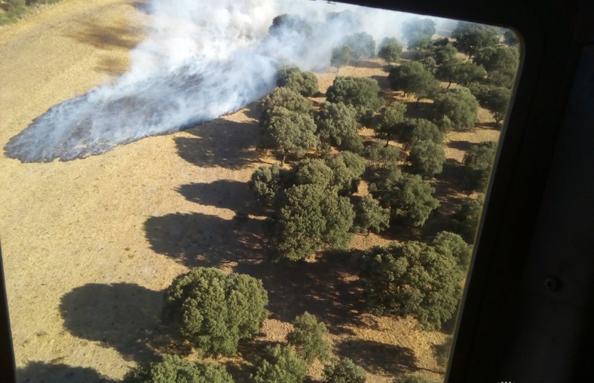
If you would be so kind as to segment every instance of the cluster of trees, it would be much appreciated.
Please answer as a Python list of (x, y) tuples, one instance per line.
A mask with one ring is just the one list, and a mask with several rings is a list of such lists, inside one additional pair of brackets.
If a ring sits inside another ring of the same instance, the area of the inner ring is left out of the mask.
[[(183, 340), (188, 342), (205, 356), (236, 355), (239, 341), (250, 341), (260, 332), (262, 324), (267, 315), (267, 293), (261, 281), (250, 276), (236, 273), (226, 274), (217, 269), (199, 267), (177, 277), (167, 289), (165, 295), (164, 319), (176, 329)], [(315, 360), (325, 363), (324, 383), (365, 382), (365, 372), (348, 359), (331, 360), (331, 344), (326, 326), (313, 315), (306, 312), (293, 320), (293, 330), (287, 335), (287, 343), (268, 348), (264, 356), (258, 359), (249, 380), (253, 383), (300, 383), (304, 381), (309, 368)], [(234, 383), (233, 378), (222, 365), (191, 362), (174, 355), (164, 355), (159, 361), (143, 364), (130, 371), (124, 379), (124, 383), (169, 383), (174, 382), (203, 383)]]

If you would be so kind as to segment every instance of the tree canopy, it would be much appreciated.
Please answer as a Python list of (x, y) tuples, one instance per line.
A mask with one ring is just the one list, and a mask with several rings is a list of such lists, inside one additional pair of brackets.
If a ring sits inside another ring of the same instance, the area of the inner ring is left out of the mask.
[(404, 22), (402, 29), (403, 35), (409, 49), (410, 48), (414, 48), (428, 44), (435, 33), (435, 22), (428, 18), (413, 18), (415, 19), (410, 19)]
[(124, 377), (123, 383), (225, 383), (233, 383), (234, 381), (231, 376), (223, 366), (211, 364), (199, 364), (186, 361), (175, 355), (164, 355), (160, 361), (147, 364), (135, 368)]
[(344, 77), (338, 76), (333, 83), (328, 89), (326, 94), (328, 102), (335, 103), (342, 103), (353, 106), (357, 111), (359, 116), (376, 110), (384, 103), (379, 95), (380, 89), (376, 80), (368, 78)]
[(461, 236), (455, 233), (446, 231), (440, 231), (435, 237), (432, 242), (433, 245), (439, 253), (452, 257), (455, 261), (462, 275), (464, 276), (470, 265), (472, 251), (472, 247), (467, 243), (464, 240)]
[(383, 108), (379, 117), (376, 129), (377, 129), (380, 138), (386, 139), (386, 145), (388, 145), (390, 141), (398, 138), (401, 130), (401, 126), (405, 119), (405, 115), (407, 108), (406, 104), (398, 102), (394, 102)]
[(316, 134), (316, 126), (313, 117), (309, 114), (289, 110), (283, 107), (275, 107), (269, 113), (269, 117), (268, 121), (264, 126), (264, 141), (273, 148), (280, 151), (283, 156), (283, 163), (287, 155), (290, 154), (300, 157), (308, 150), (316, 149), (319, 145), (319, 139)]
[(281, 107), (290, 111), (306, 114), (310, 113), (312, 109), (312, 102), (293, 90), (286, 87), (277, 87), (267, 96), (262, 100), (261, 105), (263, 112), (261, 122), (264, 127), (269, 123), (270, 117), (275, 108)]
[(467, 186), (475, 190), (482, 191), (486, 189), (495, 159), (497, 146), (497, 142), (482, 142), (471, 147), (465, 154), (463, 162), (467, 169)]
[(432, 97), (437, 91), (439, 87), (439, 83), (435, 78), (421, 63), (413, 61), (404, 63), (402, 65), (393, 67), (390, 71), (389, 75), (389, 79), (392, 89), (397, 90), (401, 90), (407, 93), (414, 93), (418, 99)]
[(293, 322), (294, 329), (287, 335), (288, 344), (294, 346), (297, 352), (308, 364), (312, 362), (316, 359), (320, 360), (324, 360), (328, 358), (330, 351), (329, 335), (326, 326), (313, 315), (307, 312), (295, 318)]
[(355, 226), (357, 230), (366, 233), (370, 232), (379, 233), (388, 228), (390, 220), (390, 209), (382, 207), (379, 201), (370, 196), (362, 197), (356, 207), (355, 214)]
[(474, 83), (476, 84), (471, 84), (469, 88), (473, 94), (477, 99), (481, 106), (490, 110), (493, 114), (496, 124), (501, 125), (501, 123), (505, 117), (510, 98), (511, 98), (511, 90), (504, 87), (485, 85)]
[(454, 82), (465, 86), (473, 82), (483, 80), (487, 78), (487, 72), (482, 66), (469, 62), (462, 62), (458, 60), (450, 60), (436, 69), (436, 77), (443, 81), (448, 82), (448, 90), (452, 82)]
[(357, 133), (359, 125), (357, 118), (357, 111), (351, 106), (341, 102), (337, 103), (326, 102), (315, 115), (315, 120), (317, 127), (317, 133), (322, 142), (342, 148), (349, 148), (353, 140), (356, 140)]
[(187, 340), (207, 354), (219, 354), (230, 355), (236, 353), (239, 340), (252, 338), (259, 332), (263, 322), (267, 315), (266, 308), (268, 301), (267, 293), (264, 289), (261, 281), (247, 275), (233, 273), (228, 275), (217, 269), (197, 267), (185, 274), (178, 276), (167, 289), (165, 295), (165, 317), (175, 324), (183, 338)]
[(372, 249), (364, 256), (361, 274), (364, 282), (367, 301), (373, 311), (384, 314), (392, 314), (404, 316), (410, 315), (417, 319), (422, 326), (431, 329), (437, 329), (445, 322), (451, 319), (455, 313), (461, 293), (460, 276), (454, 258), (439, 253), (431, 246), (420, 242), (411, 241), (406, 243), (382, 248), (378, 247)]
[(398, 60), (402, 54), (403, 48), (401, 44), (398, 39), (394, 38), (385, 38), (380, 45), (378, 56), (388, 62), (392, 63)]
[(480, 50), (486, 47), (496, 45), (498, 42), (498, 35), (496, 30), (492, 27), (481, 24), (466, 22), (459, 22), (457, 26), (452, 33), (452, 37), (456, 40), (455, 45), (459, 51), (464, 53), (473, 58), (478, 52)]
[(341, 358), (333, 363), (325, 366), (323, 376), (323, 383), (366, 383), (366, 373), (362, 368), (358, 366), (349, 358)]
[(282, 67), (277, 74), (277, 86), (289, 88), (295, 92), (307, 97), (313, 96), (319, 91), (319, 87), (317, 78), (312, 72), (302, 72), (298, 67)]
[(468, 130), (473, 128), (478, 118), (477, 113), (479, 104), (477, 100), (467, 88), (457, 88), (440, 94), (435, 98), (433, 108), (433, 118), (437, 125), (444, 131), (451, 130)]
[(375, 42), (372, 36), (365, 32), (360, 32), (347, 36), (344, 41), (343, 45), (349, 48), (353, 59), (357, 60), (369, 58), (375, 56)]
[(305, 378), (307, 371), (307, 364), (297, 353), (293, 347), (285, 345), (278, 345), (268, 348), (266, 357), (261, 359), (257, 366), (255, 373), (251, 377), (252, 383), (302, 383)]
[(445, 161), (445, 152), (441, 143), (436, 143), (430, 140), (415, 140), (412, 144), (410, 151), (409, 159), (412, 168), (414, 172), (425, 177), (430, 177), (441, 173), (443, 169), (443, 165)]

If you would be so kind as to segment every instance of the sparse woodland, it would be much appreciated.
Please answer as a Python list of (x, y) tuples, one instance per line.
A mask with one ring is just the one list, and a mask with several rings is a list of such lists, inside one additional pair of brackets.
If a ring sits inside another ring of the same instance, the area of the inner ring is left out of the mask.
[[(477, 128), (479, 107), (487, 110), (494, 117), (490, 129), (502, 128), (519, 62), (517, 41), (495, 28), (461, 22), (449, 37), (437, 37), (433, 21), (421, 18), (403, 25), (403, 42), (392, 36), (378, 43), (367, 33), (352, 34), (330, 52), (329, 61), (338, 73), (328, 90), (320, 89), (316, 75), (288, 65), (278, 71), (277, 87), (259, 102), (258, 120), (260, 128), (259, 152), (268, 164), (254, 169), (249, 184), (259, 216), (266, 223), (265, 262), (289, 272), (322, 266), (329, 257), (357, 270), (360, 291), (352, 291), (364, 303), (360, 312), (371, 315), (413, 319), (419, 331), (441, 331), (446, 342), (435, 354), (442, 369), (429, 376), (444, 374), (455, 319), (471, 259), (473, 244), (497, 148), (493, 141), (469, 145), (460, 164), (449, 164), (445, 152), (449, 133), (471, 132)], [(163, 329), (170, 343), (159, 349), (160, 358), (134, 367), (123, 380), (128, 383), (301, 383), (305, 381), (331, 383), (366, 383), (369, 370), (356, 356), (365, 352), (365, 344), (346, 350), (333, 343), (334, 322), (313, 314), (317, 307), (307, 308), (292, 319), (284, 339), (264, 344), (257, 339), (268, 316), (271, 296), (263, 281), (246, 270), (237, 272), (210, 267), (195, 267), (174, 279), (164, 293)], [(370, 59), (382, 67), (387, 76), (382, 84), (376, 78), (340, 76), (341, 67), (358, 65)], [(383, 376), (395, 383), (436, 383), (421, 372), (398, 366)], [(0, 0), (0, 23), (36, 2), (21, 0)], [(298, 29), (307, 29), (307, 21), (293, 15), (277, 16), (271, 30), (286, 22)], [(380, 238), (385, 245), (362, 249), (353, 247), (353, 237)], [(336, 294), (337, 306), (348, 295)], [(307, 294), (296, 290), (290, 294)]]

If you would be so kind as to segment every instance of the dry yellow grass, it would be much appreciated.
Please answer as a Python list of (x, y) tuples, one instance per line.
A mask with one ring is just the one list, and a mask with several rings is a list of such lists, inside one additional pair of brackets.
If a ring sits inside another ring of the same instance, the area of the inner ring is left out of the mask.
[[(240, 262), (260, 253), (262, 226), (260, 218), (250, 213), (246, 224), (236, 215), (250, 209), (242, 204), (249, 199), (246, 183), (255, 167), (276, 160), (256, 156), (257, 125), (246, 109), (185, 132), (145, 139), (81, 161), (24, 164), (4, 156), (0, 157), (0, 228), (15, 352), (21, 378), (31, 382), (40, 381), (31, 366), (37, 363), (60, 366), (43, 370), (57, 381), (69, 374), (70, 382), (92, 382), (94, 375), (68, 367), (91, 369), (110, 378), (120, 379), (131, 365), (151, 352), (148, 340), (160, 336), (161, 292), (175, 276), (194, 264), (213, 264), (227, 270), (249, 267), (249, 262)], [(30, 15), (17, 24), (0, 28), (0, 71), (3, 77), (0, 92), (0, 147), (51, 106), (84, 92), (126, 70), (129, 62), (128, 52), (140, 39), (145, 16), (134, 5), (134, 0), (66, 0)], [(337, 352), (354, 358), (371, 370), (370, 382), (387, 382), (387, 376), (415, 367), (439, 372), (430, 347), (443, 341), (443, 334), (418, 330), (413, 320), (378, 317), (352, 312), (353, 319), (332, 335)], [(281, 285), (288, 281), (281, 275), (272, 279), (277, 299), (287, 293), (295, 296), (292, 301), (273, 309), (274, 315), (265, 323), (262, 341), (282, 341), (290, 329), (290, 314), (301, 304), (322, 299), (314, 294), (303, 303), (298, 291)], [(380, 60), (373, 60), (365, 67), (341, 67), (340, 75), (387, 77)], [(496, 131), (448, 134), (448, 141), (463, 140), (472, 142), (497, 138)], [(353, 247), (361, 249), (389, 242), (377, 235), (355, 236)], [(313, 272), (322, 294), (334, 283), (322, 268)], [(336, 283), (347, 285), (358, 282), (354, 275), (339, 270)], [(336, 73), (319, 73), (322, 92), (331, 84)], [(460, 152), (448, 151), (448, 157), (460, 159)], [(316, 366), (311, 373), (318, 376), (322, 366)]]

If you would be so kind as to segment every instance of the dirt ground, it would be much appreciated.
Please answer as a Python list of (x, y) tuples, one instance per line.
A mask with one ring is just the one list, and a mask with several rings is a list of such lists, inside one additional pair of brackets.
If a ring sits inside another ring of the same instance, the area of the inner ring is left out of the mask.
[[(352, 274), (353, 266), (332, 259), (286, 270), (266, 263), (264, 224), (256, 212), (246, 183), (254, 168), (272, 160), (259, 158), (256, 148), (258, 128), (250, 107), (231, 115), (177, 134), (148, 138), (116, 149), (102, 155), (69, 162), (27, 164), (0, 156), (0, 231), (19, 380), (23, 382), (62, 381), (89, 383), (121, 378), (130, 367), (159, 351), (161, 292), (175, 276), (192, 266), (209, 265), (248, 273), (262, 278), (271, 296), (270, 319), (266, 322), (261, 342), (281, 341), (290, 329), (288, 322), (306, 309), (317, 314), (329, 325), (337, 354), (351, 357), (369, 372), (369, 382), (389, 382), (388, 376), (416, 370), (433, 377), (442, 373), (433, 355), (434, 346), (444, 341), (443, 333), (420, 331), (412, 320), (372, 316), (361, 312), (359, 280)], [(66, 0), (44, 8), (16, 24), (0, 28), (0, 147), (54, 104), (80, 94), (126, 70), (129, 52), (142, 37), (142, 26), (145, 19), (140, 2), (132, 0)], [(448, 136), (448, 158), (460, 161), (465, 145), (452, 143), (498, 139), (494, 129), (478, 129), (476, 133), (453, 133)], [(372, 62), (366, 67), (343, 67), (339, 74), (386, 77), (381, 65)], [(356, 236), (353, 247), (362, 248), (387, 242), (386, 238)], [(335, 73), (320, 74), (322, 90), (332, 82)]]

